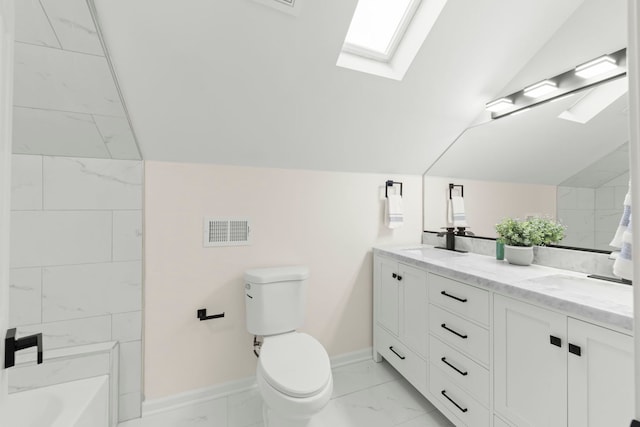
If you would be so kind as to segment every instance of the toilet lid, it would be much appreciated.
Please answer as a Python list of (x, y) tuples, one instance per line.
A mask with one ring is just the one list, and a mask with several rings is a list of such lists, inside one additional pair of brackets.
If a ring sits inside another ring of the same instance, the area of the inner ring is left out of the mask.
[(293, 397), (307, 397), (313, 395), (326, 386), (330, 378), (330, 364), (328, 356), (323, 346), (315, 338), (303, 333), (289, 333), (265, 338), (261, 348), (259, 361), (265, 380), (273, 387), (283, 393)]

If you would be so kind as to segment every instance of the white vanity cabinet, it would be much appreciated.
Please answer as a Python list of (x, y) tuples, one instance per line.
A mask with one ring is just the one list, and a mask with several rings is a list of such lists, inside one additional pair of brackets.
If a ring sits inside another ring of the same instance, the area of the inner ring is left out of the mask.
[[(536, 268), (534, 279), (517, 277), (520, 271), (526, 278), (527, 266), (519, 270), (488, 257), (468, 254), (460, 264), (456, 254), (448, 258), (446, 251), (424, 249), (389, 252), (378, 250), (374, 256), (374, 360), (385, 359), (452, 422), (458, 427), (589, 427), (626, 426), (633, 417), (634, 401), (633, 339), (629, 328), (626, 304), (633, 300), (630, 288), (611, 288), (599, 281), (592, 282), (574, 273), (560, 273), (555, 269)], [(610, 324), (619, 331), (601, 326)], [(571, 313), (586, 320), (575, 319)]]
[(515, 426), (566, 426), (573, 427), (626, 425), (633, 416), (633, 338), (629, 336), (526, 303), (496, 294), (494, 298), (494, 410)]
[(568, 322), (569, 343), (575, 347), (569, 348), (568, 361), (568, 427), (626, 426), (634, 416), (633, 349), (633, 337), (569, 317)]
[(431, 396), (454, 415), (457, 425), (464, 425), (476, 427), (488, 427), (490, 423), (490, 381), (489, 364), (490, 360), (489, 303), (489, 292), (439, 275), (429, 273), (429, 351), (429, 387)]
[(425, 395), (427, 388), (427, 274), (424, 270), (383, 257), (374, 256), (374, 358), (383, 357), (420, 391)]

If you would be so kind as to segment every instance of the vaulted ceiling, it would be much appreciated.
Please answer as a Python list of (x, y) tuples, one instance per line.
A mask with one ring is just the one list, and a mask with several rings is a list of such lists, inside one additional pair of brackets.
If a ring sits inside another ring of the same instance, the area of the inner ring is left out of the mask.
[[(264, 5), (276, 0), (86, 0), (94, 10), (143, 159), (344, 171), (422, 174), (468, 126), (485, 118), (484, 103), (607, 52), (625, 47), (624, 31), (619, 24), (625, 0), (490, 0), (486, 1), (448, 0), (446, 4), (402, 81), (391, 80), (335, 66), (357, 0), (297, 0), (297, 14), (288, 14)], [(55, 0), (64, 4), (79, 0)]]
[(335, 66), (357, 0), (306, 1), (298, 16), (285, 14), (252, 0), (185, 0), (180, 2), (151, 0), (95, 0), (99, 22), (145, 159), (364, 172), (423, 173), (438, 156), (483, 110), (483, 104), (497, 96), (581, 4), (582, 0), (490, 1), (449, 0), (402, 82), (394, 81)]

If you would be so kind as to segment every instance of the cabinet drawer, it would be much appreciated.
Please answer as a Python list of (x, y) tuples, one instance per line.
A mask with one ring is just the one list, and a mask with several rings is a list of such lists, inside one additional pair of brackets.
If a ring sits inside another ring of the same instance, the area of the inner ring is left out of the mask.
[(421, 358), (389, 333), (380, 327), (376, 326), (375, 328), (377, 351), (403, 376), (425, 396), (427, 393), (427, 362)]
[(429, 298), (431, 303), (437, 304), (463, 316), (485, 325), (489, 325), (489, 292), (454, 280), (433, 274), (429, 274), (428, 278), (429, 282)]
[(464, 319), (458, 316), (433, 305), (429, 305), (429, 328), (431, 333), (441, 339), (448, 344), (468, 355), (473, 359), (478, 361), (484, 365), (488, 365), (489, 359), (489, 334), (487, 330)]
[(457, 416), (464, 425), (471, 427), (488, 427), (490, 423), (490, 418), (489, 411), (464, 391), (452, 382), (436, 367), (432, 364), (430, 364), (429, 374), (430, 378), (429, 390), (433, 397), (443, 404), (451, 413)]
[(427, 362), (403, 344), (396, 338), (380, 327), (375, 328), (377, 350), (382, 356), (416, 388), (423, 394), (427, 395)]
[(433, 336), (430, 336), (429, 349), (430, 347), (430, 362), (437, 367), (453, 382), (468, 392), (481, 403), (488, 407), (489, 403), (489, 371), (464, 355)]

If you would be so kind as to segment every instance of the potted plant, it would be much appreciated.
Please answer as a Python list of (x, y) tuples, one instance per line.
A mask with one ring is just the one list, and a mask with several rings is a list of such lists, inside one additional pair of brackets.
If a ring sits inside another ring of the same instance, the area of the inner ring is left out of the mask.
[(500, 239), (505, 245), (505, 257), (509, 263), (517, 265), (530, 265), (533, 260), (533, 246), (546, 245), (560, 241), (564, 236), (564, 226), (548, 218), (539, 218), (535, 217), (526, 220), (522, 220), (510, 218), (506, 218), (500, 223), (495, 226)]

